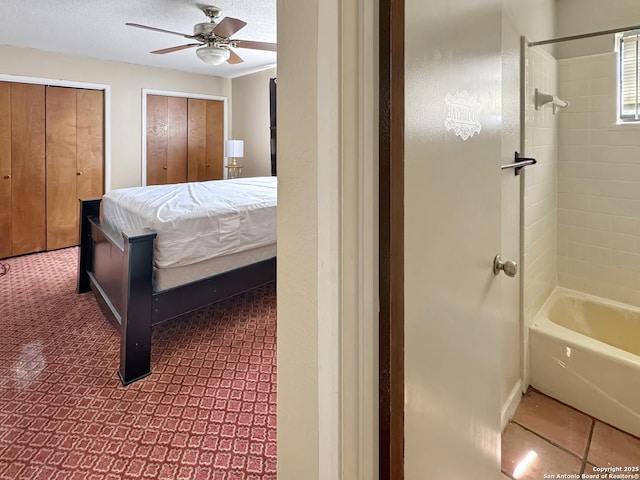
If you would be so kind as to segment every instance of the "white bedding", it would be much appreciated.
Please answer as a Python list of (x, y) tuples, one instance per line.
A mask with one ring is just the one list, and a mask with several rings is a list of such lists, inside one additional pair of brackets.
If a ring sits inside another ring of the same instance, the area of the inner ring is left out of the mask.
[(157, 268), (184, 266), (210, 259), (276, 243), (277, 177), (255, 177), (238, 179), (126, 188), (111, 191), (103, 197), (103, 217), (106, 224), (117, 230), (149, 228), (158, 233), (155, 244), (154, 263)]
[(159, 269), (155, 267), (153, 271), (154, 285), (154, 291), (161, 291), (225, 272), (264, 260), (275, 257), (277, 252), (277, 248), (275, 244), (214, 258), (186, 266)]

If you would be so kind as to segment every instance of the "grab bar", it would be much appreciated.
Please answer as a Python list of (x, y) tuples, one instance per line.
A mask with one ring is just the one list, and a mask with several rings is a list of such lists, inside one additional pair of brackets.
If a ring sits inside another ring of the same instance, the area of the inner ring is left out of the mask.
[(533, 165), (537, 163), (537, 159), (533, 158), (520, 157), (520, 153), (516, 151), (514, 157), (514, 163), (503, 165), (501, 167), (502, 171), (509, 168), (514, 168), (515, 175), (519, 175), (521, 169), (527, 166)]

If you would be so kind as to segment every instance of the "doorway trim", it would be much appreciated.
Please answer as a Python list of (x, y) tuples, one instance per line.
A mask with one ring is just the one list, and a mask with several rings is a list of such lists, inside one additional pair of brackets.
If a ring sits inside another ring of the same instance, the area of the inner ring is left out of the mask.
[(380, 40), (379, 47), (380, 64), (379, 85), (379, 153), (380, 157), (379, 174), (379, 287), (380, 291), (379, 336), (379, 480), (402, 480), (404, 476), (404, 66), (405, 0), (381, 0), (379, 19)]
[[(169, 91), (150, 89), (142, 89), (141, 122), (141, 186), (147, 185), (147, 116), (147, 95), (157, 95), (181, 98), (223, 101), (223, 143), (228, 139), (228, 98), (224, 96)], [(224, 168), (224, 151), (223, 153), (223, 178), (227, 179), (227, 169)]]
[(108, 193), (111, 189), (111, 89), (110, 85), (58, 79), (54, 79), (35, 77), (6, 74), (0, 74), (0, 81), (19, 83), (37, 84), (47, 86), (66, 87), (93, 90), (102, 90), (104, 94), (104, 185), (103, 183), (104, 193)]

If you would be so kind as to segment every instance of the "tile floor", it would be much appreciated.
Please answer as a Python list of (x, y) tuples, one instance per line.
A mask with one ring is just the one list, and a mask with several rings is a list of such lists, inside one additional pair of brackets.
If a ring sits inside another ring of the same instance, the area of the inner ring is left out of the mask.
[[(502, 479), (537, 480), (548, 478), (605, 478), (596, 467), (640, 467), (640, 439), (616, 429), (535, 390), (531, 389), (522, 397), (521, 403), (502, 435)], [(632, 471), (626, 473), (633, 476), (618, 478), (640, 478), (640, 471)], [(570, 474), (585, 474), (585, 477), (574, 477)]]

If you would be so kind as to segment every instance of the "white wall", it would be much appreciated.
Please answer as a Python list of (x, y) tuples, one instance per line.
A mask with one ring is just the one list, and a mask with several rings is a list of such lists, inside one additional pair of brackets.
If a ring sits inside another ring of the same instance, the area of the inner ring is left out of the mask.
[(555, 36), (555, 4), (557, 0), (507, 0), (504, 5), (507, 15), (513, 20), (516, 31), (521, 35), (524, 35), (530, 41), (552, 38)]
[(278, 367), (278, 477), (284, 480), (305, 478), (317, 479), (319, 470), (318, 357), (318, 207), (317, 177), (318, 147), (317, 59), (319, 52), (317, 40), (318, 18), (316, 1), (300, 1), (278, 0), (278, 47), (279, 51), (277, 108), (278, 112), (278, 335), (277, 343)]
[(344, 479), (365, 480), (377, 477), (377, 362), (377, 279), (376, 222), (377, 124), (376, 53), (377, 5), (367, 0), (278, 0), (278, 361), (278, 480)]
[(525, 152), (527, 157), (535, 157), (539, 164), (524, 170), (523, 253), (523, 290), (524, 382), (524, 386), (528, 385), (528, 341), (529, 327), (533, 318), (557, 284), (557, 249), (556, 245), (557, 231), (557, 127), (558, 117), (552, 113), (551, 105), (547, 105), (536, 112), (534, 92), (536, 88), (545, 93), (554, 94), (558, 93), (557, 70), (557, 61), (539, 47), (527, 49), (527, 64), (525, 78)]
[(276, 69), (272, 68), (264, 71), (232, 79), (233, 109), (233, 119), (230, 135), (235, 139), (244, 140), (244, 157), (237, 161), (243, 165), (242, 177), (271, 176), (269, 94), (269, 79), (276, 77)]
[[(640, 3), (636, 0), (556, 0), (556, 36), (560, 37), (631, 26), (640, 25)], [(556, 47), (556, 58), (560, 59), (593, 54), (610, 52), (614, 44), (614, 35), (607, 35), (560, 43)]]
[(560, 113), (559, 149), (559, 221), (558, 244), (559, 285), (640, 307), (640, 162), (640, 125), (616, 125), (617, 80), (615, 52), (610, 53), (560, 60), (559, 65), (560, 94), (571, 102), (571, 106)]
[(31, 49), (4, 46), (0, 46), (0, 73), (5, 74), (104, 84), (111, 85), (111, 187), (116, 188), (140, 185), (142, 164), (142, 104), (141, 97), (143, 88), (189, 93), (193, 93), (231, 97), (231, 80), (218, 77), (200, 75), (123, 63), (91, 59), (52, 53)]

